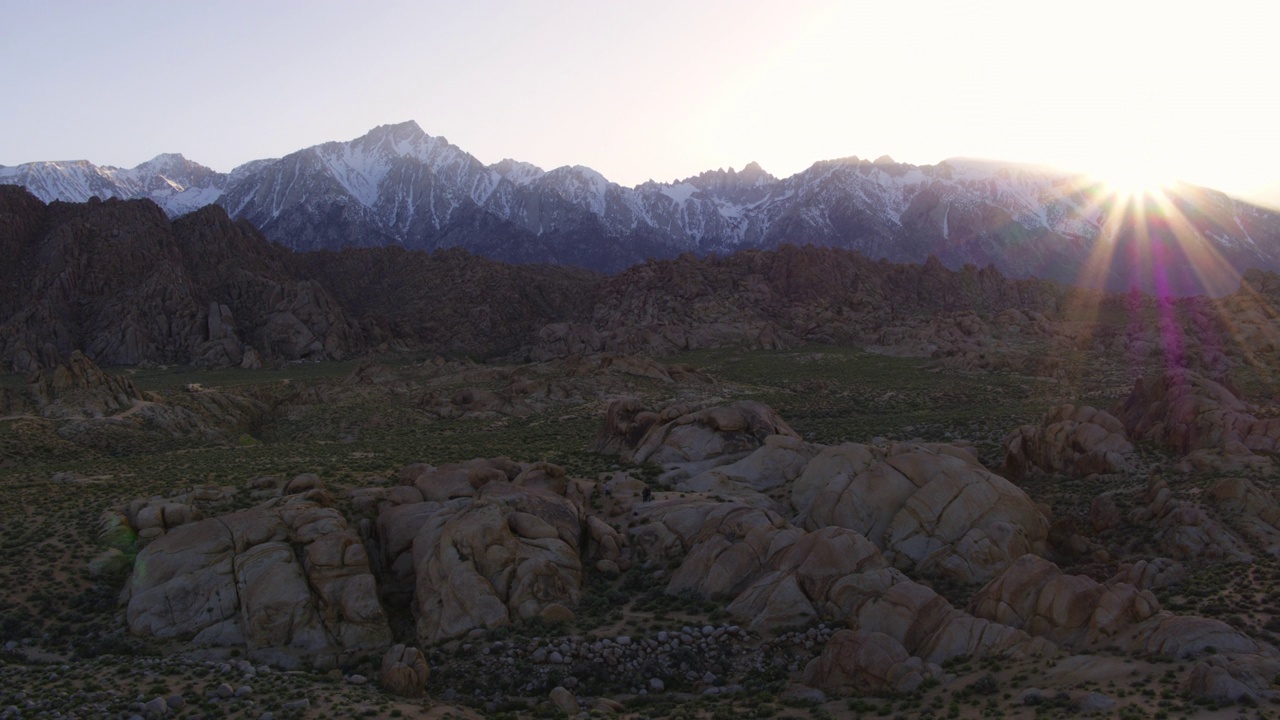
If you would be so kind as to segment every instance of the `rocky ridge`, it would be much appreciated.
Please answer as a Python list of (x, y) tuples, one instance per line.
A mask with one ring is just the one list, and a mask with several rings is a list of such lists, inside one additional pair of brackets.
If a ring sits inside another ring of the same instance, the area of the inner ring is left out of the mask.
[[(551, 692), (553, 704), (585, 704), (602, 691), (662, 692), (670, 682), (703, 693), (738, 692), (731, 679), (782, 662), (811, 687), (830, 695), (911, 693), (927, 681), (949, 683), (954, 658), (1035, 658), (1099, 648), (1195, 660), (1184, 689), (1209, 697), (1269, 697), (1280, 652), (1220, 621), (1169, 613), (1149, 590), (1169, 575), (1168, 561), (1128, 567), (1106, 582), (1064, 573), (1050, 558), (1067, 557), (1051, 536), (1052, 515), (1018, 488), (983, 468), (964, 446), (906, 444), (821, 446), (803, 442), (768, 406), (750, 402), (701, 407), (680, 402), (653, 411), (623, 399), (610, 406), (596, 447), (663, 468), (654, 485), (622, 473), (596, 480), (569, 477), (560, 466), (495, 458), (440, 466), (402, 467), (397, 485), (352, 490), (350, 519), (344, 518), (316, 476), (256, 480), (247, 488), (260, 503), (250, 509), (207, 517), (200, 508), (244, 491), (232, 489), (138, 503), (113, 516), (110, 527), (146, 530), (130, 585), (127, 618), (133, 633), (179, 638), (204, 651), (241, 647), (254, 662), (328, 667), (348, 656), (390, 648), (392, 632), (383, 608), (412, 617), (412, 640), (424, 648), (451, 647), (464, 654), (480, 652), (493, 667), (490, 683), (509, 683), (521, 694)], [(668, 597), (718, 600), (737, 624), (658, 633), (475, 644), (483, 633), (534, 621), (547, 630), (574, 618), (590, 574), (649, 576)], [(1135, 524), (1170, 515), (1167, 490), (1155, 483), (1146, 494), (1152, 508), (1128, 519)], [(1213, 490), (1214, 503), (1228, 510), (1257, 489), (1229, 482)], [(965, 608), (955, 606), (929, 584), (978, 586)], [(1276, 539), (1274, 498), (1250, 517)], [(1207, 549), (1239, 542), (1226, 527), (1203, 537)], [(606, 668), (623, 670), (630, 685), (609, 679)], [(260, 587), (265, 567), (276, 580)]]

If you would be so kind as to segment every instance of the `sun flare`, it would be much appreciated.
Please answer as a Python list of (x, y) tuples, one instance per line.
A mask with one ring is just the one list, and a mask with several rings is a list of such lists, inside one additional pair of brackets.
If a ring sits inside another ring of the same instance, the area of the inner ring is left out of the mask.
[(1169, 174), (1154, 169), (1132, 166), (1122, 166), (1097, 174), (1096, 179), (1106, 190), (1108, 194), (1120, 198), (1131, 198), (1159, 194), (1176, 183), (1175, 178)]

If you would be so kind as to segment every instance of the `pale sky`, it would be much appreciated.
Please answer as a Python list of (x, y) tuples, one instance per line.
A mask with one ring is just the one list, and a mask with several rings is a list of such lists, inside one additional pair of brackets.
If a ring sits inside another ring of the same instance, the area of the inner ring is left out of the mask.
[(588, 165), (624, 186), (757, 162), (781, 178), (821, 160), (855, 155), (928, 165), (958, 155), (1045, 164), (1128, 182), (1182, 179), (1248, 197), (1268, 189), (1280, 203), (1280, 51), (1275, 50), (1280, 2), (1202, 2), (995, 2), (673, 1), (499, 2), (157, 1), (153, 2), (0, 0), (0, 99), (0, 164), (73, 159), (130, 167), (162, 152), (177, 152), (223, 172), (247, 160), (278, 156), (319, 142), (355, 138), (377, 125), (413, 119), (489, 164), (509, 156), (543, 166)]

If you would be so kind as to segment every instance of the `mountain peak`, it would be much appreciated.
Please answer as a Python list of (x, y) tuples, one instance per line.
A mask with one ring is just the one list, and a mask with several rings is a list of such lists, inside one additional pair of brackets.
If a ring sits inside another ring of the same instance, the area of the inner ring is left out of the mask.
[(377, 126), (368, 132), (368, 136), (387, 136), (398, 139), (414, 139), (427, 137), (427, 135), (418, 124), (415, 120), (407, 120), (402, 122)]
[(757, 184), (763, 181), (774, 181), (776, 178), (763, 169), (757, 162), (751, 161), (738, 172), (739, 181), (749, 184)]
[(506, 158), (488, 167), (508, 180), (520, 186), (526, 185), (546, 174), (541, 168), (531, 163), (519, 161), (510, 158)]
[(150, 159), (139, 164), (135, 169), (150, 169), (162, 171), (177, 168), (181, 168), (195, 164), (185, 158), (185, 156), (179, 153), (162, 153)]

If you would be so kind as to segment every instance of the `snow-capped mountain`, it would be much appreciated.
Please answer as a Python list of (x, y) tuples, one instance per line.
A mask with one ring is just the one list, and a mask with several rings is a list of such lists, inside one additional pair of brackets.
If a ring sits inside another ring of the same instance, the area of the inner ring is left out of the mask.
[[(413, 122), (378, 127), (354, 141), (319, 144), (277, 159), (253, 161), (222, 175), (177, 155), (163, 155), (131, 169), (95, 166), (87, 162), (45, 162), (0, 168), (0, 182), (22, 184), (43, 200), (83, 201), (91, 196), (152, 199), (173, 216), (213, 202), (260, 227), (269, 238), (298, 251), (389, 244), (426, 249), (459, 246), (502, 260), (556, 262), (613, 271), (648, 258), (803, 243), (840, 246), (896, 261), (922, 261), (932, 254), (949, 266), (993, 264), (1013, 276), (1033, 275), (1123, 290), (1131, 285), (1181, 292), (1230, 290), (1245, 267), (1280, 269), (1280, 216), (1209, 190), (1187, 186), (1172, 189), (1141, 214), (1084, 178), (1033, 166), (963, 159), (922, 166), (850, 158), (822, 161), (791, 177), (778, 179), (753, 162), (740, 170), (716, 170), (671, 183), (649, 182), (627, 189), (588, 167), (568, 165), (548, 171), (510, 158), (488, 166), (441, 137), (430, 137)], [(1213, 258), (1221, 277), (1199, 277), (1214, 269), (1200, 255)], [(1112, 259), (1101, 265), (1095, 260), (1098, 247)]]

